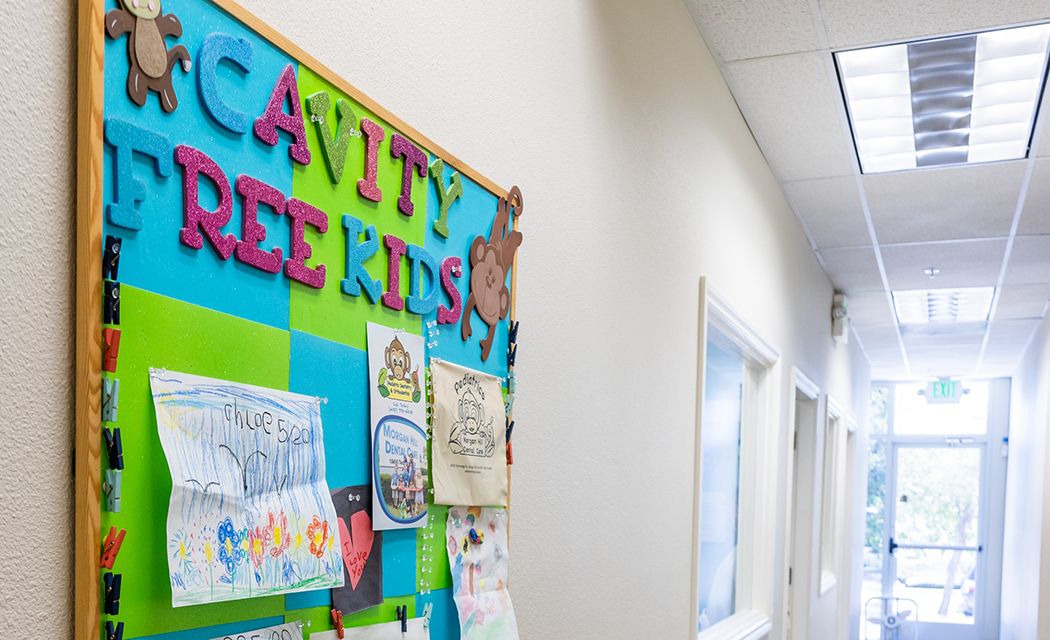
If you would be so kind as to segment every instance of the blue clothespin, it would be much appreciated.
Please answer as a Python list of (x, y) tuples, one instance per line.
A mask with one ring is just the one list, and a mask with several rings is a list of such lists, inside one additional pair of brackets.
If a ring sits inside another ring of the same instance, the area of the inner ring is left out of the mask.
[(112, 281), (105, 281), (104, 286), (104, 324), (120, 325), (120, 283)]
[(508, 443), (511, 441), (512, 433), (515, 423), (514, 421), (510, 421), (506, 429), (506, 440)]
[(117, 615), (119, 611), (119, 603), (122, 575), (108, 572), (104, 576), (105, 590), (104, 595), (105, 599), (103, 612), (108, 615)]
[(512, 395), (507, 398), (505, 409), (505, 417), (509, 418), (512, 411), (515, 396)]
[(104, 489), (107, 496), (107, 510), (113, 513), (119, 513), (121, 505), (121, 480), (122, 470), (107, 469), (105, 473), (106, 481)]
[(104, 253), (103, 264), (103, 278), (108, 279), (116, 280), (118, 271), (120, 254), (121, 251), (122, 239), (111, 235), (107, 235)]
[(513, 321), (509, 323), (509, 343), (516, 343), (516, 341), (519, 325), (520, 327), (520, 321)]
[(422, 617), (423, 619), (423, 626), (424, 630), (428, 629), (433, 609), (433, 603), (427, 603), (425, 604)]
[(516, 343), (511, 343), (508, 347), (508, 366), (511, 367), (515, 366), (516, 355), (516, 351), (517, 347)]
[(407, 605), (396, 606), (396, 614), (397, 618), (401, 623), (401, 630), (402, 634), (407, 633)]
[(107, 640), (123, 640), (122, 635), (123, 637), (124, 623), (122, 622), (118, 622), (115, 628), (113, 621), (106, 621), (106, 634)]
[(119, 379), (103, 378), (103, 391), (102, 420), (106, 422), (116, 422), (119, 396)]
[(508, 371), (507, 381), (508, 385), (508, 391), (511, 395), (515, 393), (515, 371), (512, 369)]
[(122, 453), (122, 446), (120, 433), (120, 429), (116, 428), (111, 431), (107, 426), (103, 430), (103, 434), (106, 444), (110, 467), (113, 469), (124, 469)]

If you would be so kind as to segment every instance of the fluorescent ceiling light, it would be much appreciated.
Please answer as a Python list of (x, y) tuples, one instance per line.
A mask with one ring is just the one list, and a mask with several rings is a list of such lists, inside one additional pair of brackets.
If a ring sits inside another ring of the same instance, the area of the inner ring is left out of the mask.
[(892, 291), (895, 310), (899, 324), (906, 325), (937, 323), (970, 323), (987, 321), (995, 291), (994, 287), (975, 288)]
[(1050, 23), (946, 38), (842, 52), (836, 56), (862, 173), (877, 173), (923, 167), (1026, 158), (1038, 101), (1042, 93), (1050, 34)]

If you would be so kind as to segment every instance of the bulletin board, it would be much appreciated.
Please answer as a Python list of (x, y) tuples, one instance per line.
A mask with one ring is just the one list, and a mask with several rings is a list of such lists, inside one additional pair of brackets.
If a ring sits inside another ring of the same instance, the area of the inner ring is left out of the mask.
[[(79, 11), (76, 413), (75, 639), (106, 638), (108, 622), (123, 622), (123, 638), (206, 640), (301, 620), (303, 636), (332, 629), (332, 591), (326, 588), (173, 607), (172, 557), (222, 567), (219, 547), (234, 548), (219, 534), (214, 547), (172, 539), (166, 527), (173, 482), (158, 429), (155, 383), (168, 371), (315, 399), (323, 429), (324, 481), (331, 490), (371, 483), (370, 377), (366, 333), (369, 323), (421, 338), (427, 354), (417, 373), (428, 376), (425, 364), (437, 359), (496, 377), (502, 384), (499, 421), (513, 426), (513, 362), (516, 354), (515, 283), (522, 192), (500, 188), (386, 110), (231, 0), (84, 0)], [(423, 526), (382, 531), (382, 603), (343, 617), (346, 628), (393, 621), (401, 606), (412, 619), (430, 604), (430, 638), (460, 638), (445, 542), (446, 507), (434, 505), (432, 492)], [(291, 523), (275, 538), (273, 521), (267, 542), (275, 552), (322, 537)], [(118, 616), (105, 613), (106, 573), (122, 574)], [(123, 531), (118, 552), (105, 567), (105, 553), (115, 531)], [(115, 467), (111, 437), (120, 428), (120, 467)], [(121, 470), (118, 494), (113, 494), (115, 470)]]

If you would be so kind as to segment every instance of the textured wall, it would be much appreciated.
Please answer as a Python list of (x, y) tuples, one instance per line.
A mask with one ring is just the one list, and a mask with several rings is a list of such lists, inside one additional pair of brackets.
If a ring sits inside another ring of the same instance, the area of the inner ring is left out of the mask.
[(74, 251), (76, 18), (69, 2), (33, 6), (5, 1), (0, 8), (0, 138), (0, 189), (4, 211), (0, 225), (0, 350), (5, 355), (0, 360), (0, 413), (5, 416), (5, 437), (0, 449), (0, 576), (8, 587), (0, 591), (0, 627), (7, 636), (60, 637), (70, 631), (72, 616), (72, 507)]
[[(511, 3), (465, 0), (449, 3), (318, 0), (307, 5), (314, 20), (304, 20), (302, 3), (244, 0), (244, 4), (390, 110), (503, 186), (519, 183), (525, 196), (518, 305), (521, 328), (514, 485), (512, 589), (524, 638), (681, 638), (688, 626), (698, 278), (702, 276), (784, 353), (784, 378), (794, 363), (856, 415), (864, 410), (862, 356), (830, 341), (830, 288), (681, 1), (582, 0)], [(13, 628), (33, 622), (40, 636), (58, 637), (69, 628), (71, 491), (69, 467), (71, 435), (74, 33), (72, 7), (47, 5), (24, 17), (11, 5), (2, 9), (2, 144), (10, 159), (27, 146), (34, 158), (0, 165), (0, 179), (10, 200), (4, 221), (3, 339), (6, 348), (4, 409), (10, 417), (8, 446), (0, 447), (4, 519), (0, 518), (3, 576), (23, 585), (0, 596), (0, 617)], [(31, 243), (34, 251), (23, 263), (18, 246)]]

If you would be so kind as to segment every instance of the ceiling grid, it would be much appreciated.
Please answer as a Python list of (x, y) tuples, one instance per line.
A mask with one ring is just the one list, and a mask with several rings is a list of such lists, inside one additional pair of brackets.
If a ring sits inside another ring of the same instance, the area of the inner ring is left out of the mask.
[[(830, 280), (850, 298), (854, 336), (862, 338), (875, 378), (1010, 375), (1050, 305), (1050, 146), (1039, 143), (1050, 131), (1043, 123), (1046, 108), (1039, 109), (1027, 159), (980, 164), (961, 164), (876, 174), (862, 173), (834, 55), (837, 51), (910, 42), (926, 38), (975, 34), (979, 31), (1050, 22), (1050, 6), (1029, 0), (994, 7), (974, 0), (926, 0), (919, 6), (905, 0), (889, 0), (876, 6), (857, 0), (764, 0), (746, 4), (728, 0), (685, 0), (762, 152)], [(893, 290), (996, 286), (988, 319), (977, 331), (932, 336), (899, 322), (893, 308)], [(932, 280), (924, 272), (928, 268), (940, 270)]]

